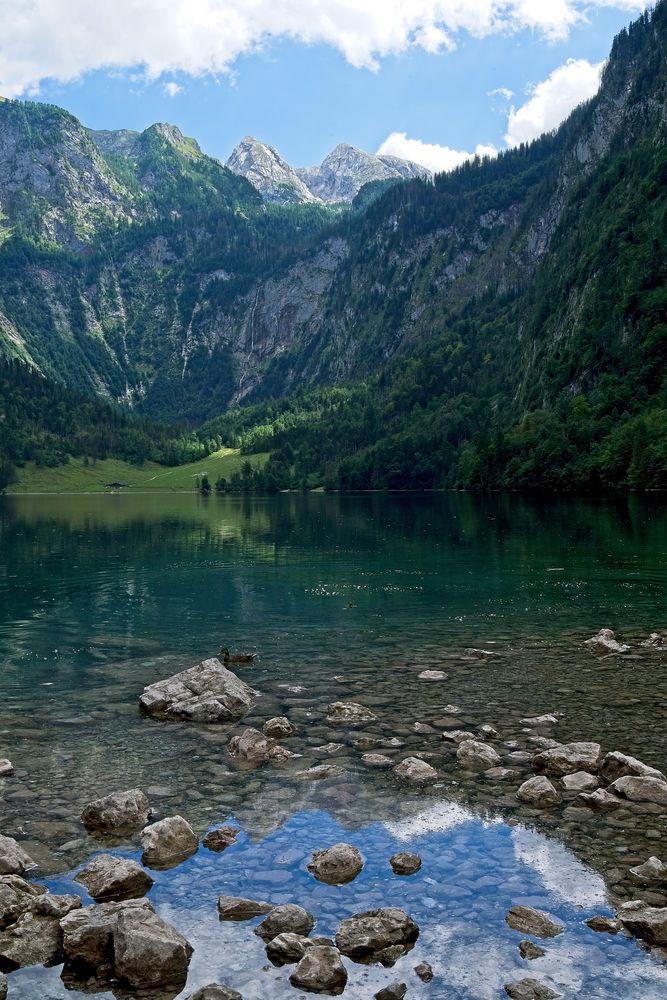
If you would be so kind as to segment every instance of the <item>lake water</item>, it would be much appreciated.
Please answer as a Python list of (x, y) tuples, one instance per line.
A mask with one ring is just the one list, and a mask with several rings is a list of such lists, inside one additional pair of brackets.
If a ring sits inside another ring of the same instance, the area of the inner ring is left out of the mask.
[[(303, 903), (318, 917), (317, 933), (331, 935), (342, 917), (383, 904), (403, 906), (421, 926), (417, 947), (391, 970), (351, 965), (347, 995), (362, 1000), (397, 978), (409, 984), (408, 997), (498, 998), (505, 982), (533, 975), (568, 997), (667, 998), (667, 967), (632, 940), (593, 933), (582, 921), (594, 913), (612, 913), (608, 899), (636, 898), (626, 870), (654, 854), (667, 859), (667, 816), (658, 807), (622, 810), (585, 819), (562, 806), (542, 814), (519, 806), (514, 790), (532, 771), (504, 784), (462, 772), (441, 730), (492, 724), (499, 730), (498, 752), (535, 748), (522, 716), (562, 711), (558, 740), (593, 739), (664, 769), (667, 764), (667, 655), (639, 646), (649, 633), (667, 627), (667, 514), (661, 502), (454, 496), (283, 496), (267, 499), (155, 495), (0, 497), (0, 755), (12, 758), (17, 774), (1, 782), (2, 832), (21, 840), (40, 866), (39, 877), (53, 889), (72, 888), (71, 875), (101, 845), (87, 836), (78, 819), (84, 803), (111, 790), (141, 786), (161, 815), (183, 814), (199, 833), (232, 819), (243, 831), (237, 844), (219, 856), (203, 850), (179, 868), (159, 873), (150, 897), (159, 911), (196, 945), (184, 998), (199, 985), (217, 980), (239, 989), (247, 1000), (297, 997), (284, 970), (272, 969), (250, 924), (219, 924), (214, 903), (221, 892)], [(244, 724), (261, 726), (271, 715), (287, 714), (299, 731), (286, 745), (302, 756), (285, 767), (241, 771), (225, 751), (229, 730), (150, 721), (139, 716), (136, 703), (144, 686), (217, 652), (220, 645), (259, 651), (259, 663), (238, 672), (262, 693)], [(558, 914), (568, 929), (534, 962), (523, 961), (503, 915), (519, 902)], [(357, 844), (368, 862), (360, 878), (335, 889), (315, 882), (304, 868), (312, 850), (343, 840)], [(360, 758), (369, 748), (396, 757), (426, 752), (441, 778), (422, 792), (400, 786), (390, 773), (369, 771)], [(10, 998), (84, 996), (60, 983), (60, 970), (29, 969), (11, 975)], [(330, 727), (324, 718), (329, 701), (362, 700), (379, 718), (362, 731)], [(597, 658), (581, 643), (601, 627), (613, 627), (633, 651), (622, 657)], [(386, 859), (399, 848), (419, 851), (425, 863), (419, 874), (409, 879), (393, 876)], [(320, 783), (300, 780), (297, 772), (321, 762), (341, 765), (343, 775)], [(432, 963), (437, 977), (424, 986), (411, 970), (422, 959)], [(443, 683), (418, 680), (426, 666), (447, 672)], [(122, 842), (116, 849), (139, 858), (136, 843)], [(330, 754), (321, 749), (331, 741), (342, 745)]]

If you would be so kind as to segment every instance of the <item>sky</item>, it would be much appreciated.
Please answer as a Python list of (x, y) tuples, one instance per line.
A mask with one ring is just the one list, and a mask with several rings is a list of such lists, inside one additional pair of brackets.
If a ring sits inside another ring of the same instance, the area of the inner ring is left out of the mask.
[(142, 129), (157, 121), (171, 122), (196, 139), (204, 151), (225, 161), (240, 138), (250, 134), (271, 144), (293, 165), (316, 165), (339, 142), (413, 159), (433, 169), (450, 169), (475, 151), (492, 154), (556, 127), (577, 104), (596, 93), (601, 69), (616, 33), (648, 5), (642, 0), (115, 0), (111, 3), (82, 0), (0, 0), (0, 96), (54, 102), (72, 112), (89, 127)]

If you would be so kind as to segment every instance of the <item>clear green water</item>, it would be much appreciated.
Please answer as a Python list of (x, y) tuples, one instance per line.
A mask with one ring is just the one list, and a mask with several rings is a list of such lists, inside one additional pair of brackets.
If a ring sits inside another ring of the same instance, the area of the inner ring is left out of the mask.
[[(463, 775), (437, 726), (415, 733), (414, 723), (441, 723), (451, 702), (461, 707), (460, 729), (491, 722), (500, 730), (499, 752), (531, 747), (521, 716), (557, 710), (563, 713), (557, 739), (598, 739), (605, 748), (628, 751), (663, 769), (667, 764), (667, 657), (638, 646), (649, 632), (667, 627), (667, 513), (658, 501), (530, 500), (513, 497), (280, 496), (268, 499), (132, 496), (0, 497), (0, 755), (12, 758), (17, 775), (1, 783), (2, 832), (19, 837), (57, 886), (99, 845), (85, 835), (77, 818), (86, 800), (114, 789), (141, 785), (162, 814), (183, 813), (199, 832), (234, 815), (249, 841), (221, 856), (200, 855), (181, 870), (162, 874), (153, 893), (157, 906), (198, 944), (189, 989), (222, 975), (224, 962), (204, 959), (217, 947), (232, 955), (227, 981), (255, 1000), (289, 997), (288, 970), (257, 978), (263, 957), (248, 927), (216, 925), (215, 891), (267, 894), (266, 872), (281, 898), (310, 899), (305, 863), (311, 847), (348, 838), (377, 859), (392, 846), (387, 824), (403, 822), (408, 843), (432, 856), (429, 905), (400, 879), (405, 904), (422, 926), (421, 951), (386, 974), (360, 972), (348, 992), (361, 1000), (392, 978), (410, 981), (410, 996), (493, 997), (507, 979), (547, 975), (568, 996), (654, 998), (667, 996), (664, 970), (632, 942), (595, 936), (580, 921), (603, 904), (605, 885), (622, 899), (634, 894), (625, 877), (628, 866), (667, 851), (667, 820), (660, 810), (618, 812), (586, 822), (561, 810), (545, 816), (517, 807), (515, 786)], [(303, 755), (291, 768), (240, 772), (224, 750), (230, 732), (140, 719), (136, 702), (143, 686), (216, 652), (221, 644), (260, 651), (260, 662), (243, 673), (263, 695), (246, 723), (257, 726), (273, 714), (286, 714), (300, 727), (289, 747)], [(564, 916), (569, 932), (536, 963), (522, 962), (502, 919), (508, 905), (531, 899)], [(442, 780), (422, 793), (406, 792), (388, 774), (367, 771), (360, 756), (369, 747), (395, 755), (429, 752)], [(327, 933), (340, 917), (401, 895), (383, 876), (314, 900)], [(328, 702), (343, 698), (362, 701), (379, 716), (366, 733), (334, 730), (323, 720)], [(15, 996), (79, 996), (59, 986), (59, 970), (14, 973)], [(602, 626), (612, 627), (634, 647), (631, 655), (599, 660), (581, 642)], [(313, 784), (293, 779), (294, 770), (318, 763), (340, 764), (344, 777)], [(439, 955), (440, 986), (423, 987), (411, 972), (412, 964)], [(443, 684), (417, 680), (425, 666), (448, 672)], [(452, 827), (431, 817), (454, 807), (466, 818)], [(244, 868), (228, 881), (234, 851), (244, 850)], [(485, 953), (495, 956), (466, 979), (465, 967)], [(287, 865), (276, 858), (290, 839), (298, 853)], [(556, 893), (560, 876), (570, 864), (570, 891)], [(343, 746), (331, 756), (318, 749), (333, 739)], [(532, 837), (530, 850), (516, 851), (516, 837)], [(469, 646), (496, 652), (491, 659), (468, 653)], [(393, 736), (403, 741), (399, 750), (382, 745)]]

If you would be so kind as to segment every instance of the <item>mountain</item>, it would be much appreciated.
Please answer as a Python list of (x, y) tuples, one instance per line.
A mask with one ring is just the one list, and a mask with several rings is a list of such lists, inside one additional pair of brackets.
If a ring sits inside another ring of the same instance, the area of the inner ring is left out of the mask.
[[(447, 483), (520, 487), (587, 488), (603, 484), (656, 486), (667, 481), (667, 292), (667, 3), (663, 0), (616, 38), (597, 96), (576, 110), (557, 131), (490, 161), (475, 161), (433, 179), (369, 178), (376, 158), (339, 146), (317, 170), (296, 173), (318, 201), (283, 205), (267, 202), (253, 185), (206, 155), (170, 125), (96, 140), (65, 111), (8, 101), (0, 105), (0, 352), (25, 359), (55, 380), (120, 401), (157, 418), (184, 417), (197, 424), (231, 407), (215, 426), (249, 448), (275, 441), (281, 478), (306, 476), (352, 486), (432, 486)], [(350, 209), (319, 199), (349, 197), (357, 183), (370, 179)]]
[(292, 168), (273, 147), (251, 137), (245, 137), (234, 150), (226, 164), (230, 170), (248, 179), (267, 201), (282, 204), (318, 202), (328, 204), (352, 202), (364, 185), (376, 182), (389, 182), (417, 178), (431, 178), (431, 173), (425, 168), (397, 157), (372, 155), (347, 144), (338, 144), (318, 167)]
[(296, 171), (283, 159), (273, 147), (248, 135), (237, 145), (226, 163), (227, 167), (234, 173), (245, 177), (261, 194), (266, 201), (281, 204), (308, 203), (317, 200), (299, 177)]

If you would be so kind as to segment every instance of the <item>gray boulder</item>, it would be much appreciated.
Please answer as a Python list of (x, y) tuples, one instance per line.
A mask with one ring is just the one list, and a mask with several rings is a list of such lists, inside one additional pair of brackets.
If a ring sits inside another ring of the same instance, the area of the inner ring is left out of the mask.
[(230, 671), (216, 658), (211, 658), (171, 677), (146, 687), (140, 698), (140, 708), (145, 713), (161, 719), (172, 719), (208, 723), (229, 723), (241, 718), (255, 705), (255, 694), (252, 688)]
[(377, 769), (390, 769), (393, 765), (393, 759), (383, 754), (373, 753), (367, 753), (362, 755), (361, 760), (366, 766)]
[(618, 908), (617, 916), (622, 925), (636, 937), (644, 941), (650, 945), (667, 946), (667, 907), (653, 907), (641, 901), (632, 901), (623, 904)]
[(315, 943), (308, 937), (290, 932), (286, 932), (278, 935), (267, 943), (266, 950), (267, 956), (273, 965), (279, 967), (290, 964), (295, 964), (303, 958), (307, 950)]
[(507, 984), (503, 987), (506, 993), (512, 1000), (554, 1000), (562, 995), (557, 993), (539, 981), (531, 978), (526, 978), (519, 981)]
[(483, 771), (500, 765), (501, 761), (500, 755), (491, 747), (486, 744), (476, 740), (465, 740), (459, 744), (456, 756), (459, 763), (464, 769), (472, 771)]
[(368, 708), (358, 703), (340, 701), (329, 704), (326, 718), (327, 722), (334, 725), (353, 726), (362, 725), (367, 723), (376, 721), (378, 717)]
[(599, 781), (597, 777), (585, 771), (579, 771), (572, 774), (564, 775), (561, 780), (564, 789), (569, 792), (589, 792), (594, 790), (599, 786)]
[(295, 731), (295, 727), (291, 724), (287, 718), (283, 716), (279, 716), (271, 719), (266, 722), (263, 727), (263, 731), (266, 736), (275, 740), (286, 739), (293, 735)]
[(640, 885), (655, 887), (667, 887), (667, 866), (661, 860), (654, 856), (652, 856), (643, 864), (629, 869), (629, 875), (632, 881)]
[(466, 741), (474, 741), (475, 735), (473, 732), (462, 730), (447, 730), (441, 733), (442, 740), (448, 743), (457, 745), (457, 746)]
[(5, 875), (0, 878), (0, 929), (16, 922), (22, 914), (31, 909), (35, 897), (46, 893), (46, 889), (41, 886), (36, 886), (26, 881), (17, 875)]
[(343, 993), (348, 980), (348, 974), (341, 960), (339, 952), (336, 948), (331, 946), (315, 945), (307, 950), (290, 977), (290, 983), (296, 988), (307, 992), (337, 996)]
[(143, 897), (155, 883), (153, 879), (141, 866), (131, 859), (121, 858), (106, 854), (102, 854), (93, 859), (75, 876), (75, 880), (86, 887), (91, 897), (97, 901), (120, 900)]
[(408, 852), (398, 852), (389, 859), (389, 863), (394, 873), (401, 876), (409, 876), (415, 874), (421, 869), (422, 861), (420, 857), (416, 854)]
[(189, 942), (171, 926), (150, 910), (124, 909), (118, 915), (113, 936), (114, 946), (114, 974), (120, 980), (135, 989), (185, 983), (190, 959), (193, 949)]
[(364, 861), (361, 854), (357, 848), (349, 844), (339, 843), (327, 849), (313, 852), (311, 861), (307, 865), (308, 871), (319, 881), (331, 885), (341, 885), (353, 881), (363, 869)]
[(7, 971), (31, 966), (56, 964), (62, 960), (62, 934), (58, 918), (49, 916), (37, 916), (28, 911), (9, 927), (0, 933), (0, 963)]
[(139, 829), (147, 824), (150, 807), (148, 799), (143, 791), (139, 789), (132, 789), (126, 791), (116, 792), (95, 800), (88, 804), (84, 809), (81, 815), (82, 821), (88, 830), (104, 833), (119, 831), (129, 831)]
[(662, 805), (667, 805), (667, 782), (654, 777), (637, 777), (627, 776), (615, 780), (609, 787), (609, 792), (629, 801), (640, 803), (652, 803)]
[(601, 748), (599, 744), (591, 742), (574, 742), (539, 752), (533, 759), (533, 768), (538, 773), (543, 773), (551, 777), (560, 777), (580, 771), (586, 771), (590, 773), (598, 773), (601, 755)]
[(414, 971), (417, 976), (422, 982), (427, 983), (431, 982), (434, 977), (432, 966), (428, 962), (423, 962), (414, 967)]
[(259, 767), (268, 760), (270, 751), (274, 747), (274, 742), (257, 729), (247, 727), (242, 733), (231, 738), (228, 745), (228, 749), (231, 755), (254, 768)]
[(542, 939), (554, 937), (564, 932), (564, 926), (555, 922), (548, 913), (525, 906), (515, 906), (510, 909), (504, 919), (511, 928), (524, 934), (528, 934)]
[(202, 838), (202, 843), (205, 848), (214, 852), (220, 852), (237, 842), (235, 841), (241, 829), (226, 825), (210, 831)]
[(630, 646), (625, 644), (620, 643), (616, 640), (614, 631), (610, 629), (601, 629), (598, 634), (585, 641), (585, 645), (594, 652), (599, 654), (618, 653), (625, 653), (630, 650)]
[(517, 798), (522, 802), (539, 809), (543, 809), (550, 808), (559, 804), (561, 800), (561, 796), (550, 780), (545, 776), (541, 775), (529, 779), (522, 784), (517, 791)]
[(647, 765), (640, 760), (617, 751), (612, 751), (605, 756), (600, 767), (600, 774), (605, 781), (610, 783), (621, 777), (631, 776), (636, 777), (652, 777), (663, 781), (667, 780), (664, 773)]
[(230, 896), (220, 896), (217, 903), (219, 918), (223, 921), (245, 921), (270, 912), (275, 907), (271, 903)]
[(519, 944), (519, 950), (521, 957), (527, 960), (533, 960), (542, 957), (546, 954), (545, 950), (530, 940), (524, 939)]
[(108, 978), (113, 974), (114, 960), (113, 941), (118, 917), (120, 913), (135, 909), (155, 913), (152, 906), (146, 899), (136, 899), (122, 902), (112, 902), (90, 905), (74, 911), (65, 916), (60, 922), (63, 938), (63, 949), (66, 960), (73, 965), (85, 967), (95, 971), (98, 978)]
[(9, 759), (0, 759), (0, 778), (11, 776), (14, 772), (14, 767)]
[(242, 995), (236, 991), (228, 987), (217, 984), (209, 984), (189, 996), (186, 1000), (243, 1000)]
[(374, 994), (374, 1000), (404, 1000), (407, 992), (407, 984), (396, 982), (380, 990)]
[(578, 795), (572, 804), (576, 807), (588, 808), (594, 811), (612, 810), (618, 808), (623, 804), (622, 800), (605, 789), (599, 788), (592, 793), (583, 792)]
[(438, 772), (430, 765), (421, 759), (414, 757), (410, 757), (405, 759), (393, 768), (393, 773), (398, 777), (406, 781), (421, 784), (435, 780), (438, 776)]
[(198, 848), (198, 839), (191, 827), (183, 817), (177, 815), (165, 818), (144, 828), (141, 833), (141, 842), (143, 850), (142, 860), (145, 864), (156, 869), (172, 867), (194, 854)]
[(296, 904), (285, 904), (273, 908), (255, 930), (255, 933), (267, 943), (282, 933), (292, 933), (308, 937), (315, 924), (315, 919), (312, 914)]
[(521, 724), (530, 728), (544, 728), (553, 726), (558, 724), (559, 720), (558, 717), (552, 714), (545, 714), (533, 717), (529, 717), (521, 719)]
[(336, 945), (340, 952), (356, 962), (364, 964), (379, 963), (392, 966), (399, 957), (408, 953), (413, 947), (419, 935), (418, 925), (402, 910), (397, 908), (381, 908), (357, 914), (341, 922), (335, 937)]
[(10, 837), (0, 835), (0, 875), (21, 875), (30, 869), (36, 867), (35, 863), (25, 850), (21, 847), (17, 841)]

